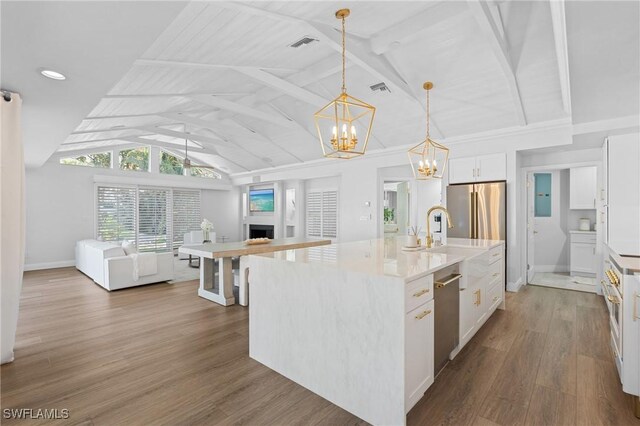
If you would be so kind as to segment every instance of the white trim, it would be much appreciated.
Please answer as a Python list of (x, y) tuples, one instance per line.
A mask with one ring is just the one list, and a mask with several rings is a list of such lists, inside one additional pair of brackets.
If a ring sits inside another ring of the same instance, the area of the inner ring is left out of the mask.
[[(153, 177), (102, 175), (94, 175), (93, 179), (95, 183), (106, 184), (127, 185), (150, 186), (168, 188), (177, 188), (200, 189), (231, 191), (234, 187), (229, 183), (224, 183), (217, 179), (194, 177), (188, 176), (174, 175), (154, 174)], [(196, 181), (190, 180), (185, 182), (184, 179), (195, 179)], [(179, 180), (173, 179), (178, 178)]]
[[(538, 166), (525, 166), (520, 168), (521, 178), (521, 183), (519, 189), (523, 194), (527, 194), (527, 174), (537, 171), (558, 170), (569, 169), (573, 167), (592, 166), (597, 167), (598, 181), (597, 185), (600, 186), (600, 178), (602, 171), (602, 161), (598, 160), (591, 160), (582, 162), (554, 164)], [(528, 252), (528, 241), (529, 237), (527, 228), (528, 216), (527, 204), (529, 198), (525, 196), (521, 198), (521, 210), (525, 215), (525, 219), (520, 224), (522, 235), (524, 235), (524, 243), (520, 253), (521, 259), (521, 275), (527, 278)], [(600, 244), (602, 236), (602, 228), (598, 226), (596, 230), (597, 239), (596, 252), (599, 257), (601, 253)], [(537, 269), (535, 264), (531, 266), (538, 272), (544, 272)], [(601, 210), (598, 204), (596, 211)]]
[(522, 277), (519, 277), (517, 281), (515, 282), (509, 282), (507, 285), (507, 291), (512, 292), (518, 292), (523, 285)]
[(46, 262), (42, 263), (24, 264), (24, 271), (30, 271), (47, 269), (51, 269), (67, 267), (75, 266), (75, 260), (64, 260), (66, 261)]

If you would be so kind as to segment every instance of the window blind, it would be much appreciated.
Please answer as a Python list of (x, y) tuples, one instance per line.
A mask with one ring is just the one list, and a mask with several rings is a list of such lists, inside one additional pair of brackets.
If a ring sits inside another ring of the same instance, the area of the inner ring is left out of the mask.
[(171, 221), (170, 215), (171, 209), (170, 205), (171, 191), (167, 189), (149, 188), (139, 188), (138, 193), (138, 233), (137, 244), (138, 250), (142, 252), (149, 251), (157, 252), (170, 250), (172, 246), (171, 241), (171, 231), (170, 233)]
[(110, 187), (98, 186), (97, 191), (97, 237), (107, 241), (115, 241), (128, 240), (135, 241), (136, 237), (136, 188), (130, 187)]
[(307, 236), (310, 237), (336, 239), (338, 236), (338, 191), (334, 190), (327, 190), (323, 191), (311, 191), (307, 193), (306, 220)]
[(181, 190), (173, 189), (173, 249), (177, 250), (183, 243), (184, 234), (190, 231), (200, 229), (201, 217), (201, 192), (198, 190)]
[(97, 189), (97, 207), (96, 222), (97, 237), (107, 241), (118, 241), (127, 240), (134, 241), (140, 251), (151, 251), (160, 252), (176, 249), (183, 244), (183, 236), (186, 232), (199, 229), (201, 220), (200, 191), (165, 188), (133, 187), (116, 187), (99, 185)]

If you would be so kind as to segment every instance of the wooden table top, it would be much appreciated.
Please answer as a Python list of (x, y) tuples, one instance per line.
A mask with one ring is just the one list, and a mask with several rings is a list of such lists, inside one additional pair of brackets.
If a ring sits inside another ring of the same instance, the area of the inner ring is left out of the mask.
[(201, 257), (210, 258), (235, 257), (247, 255), (260, 254), (293, 249), (297, 249), (331, 244), (331, 240), (325, 240), (306, 238), (285, 238), (281, 239), (274, 239), (265, 244), (248, 245), (243, 241), (239, 242), (217, 243), (208, 243), (197, 245), (180, 246), (179, 252), (185, 254), (189, 254)]

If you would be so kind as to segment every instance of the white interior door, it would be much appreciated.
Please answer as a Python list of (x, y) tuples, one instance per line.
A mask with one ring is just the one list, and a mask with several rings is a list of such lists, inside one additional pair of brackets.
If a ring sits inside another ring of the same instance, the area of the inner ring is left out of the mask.
[(535, 236), (536, 233), (534, 225), (534, 203), (535, 189), (534, 174), (530, 171), (527, 175), (527, 284), (532, 281), (534, 273), (534, 258)]

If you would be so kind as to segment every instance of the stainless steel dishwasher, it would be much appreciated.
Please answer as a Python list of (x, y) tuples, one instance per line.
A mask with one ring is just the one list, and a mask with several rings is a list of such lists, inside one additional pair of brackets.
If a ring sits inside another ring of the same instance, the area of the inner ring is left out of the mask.
[(434, 377), (438, 375), (448, 362), (450, 354), (458, 345), (459, 339), (459, 282), (461, 275), (455, 270), (448, 268), (435, 274), (434, 309), (435, 346), (434, 351)]

